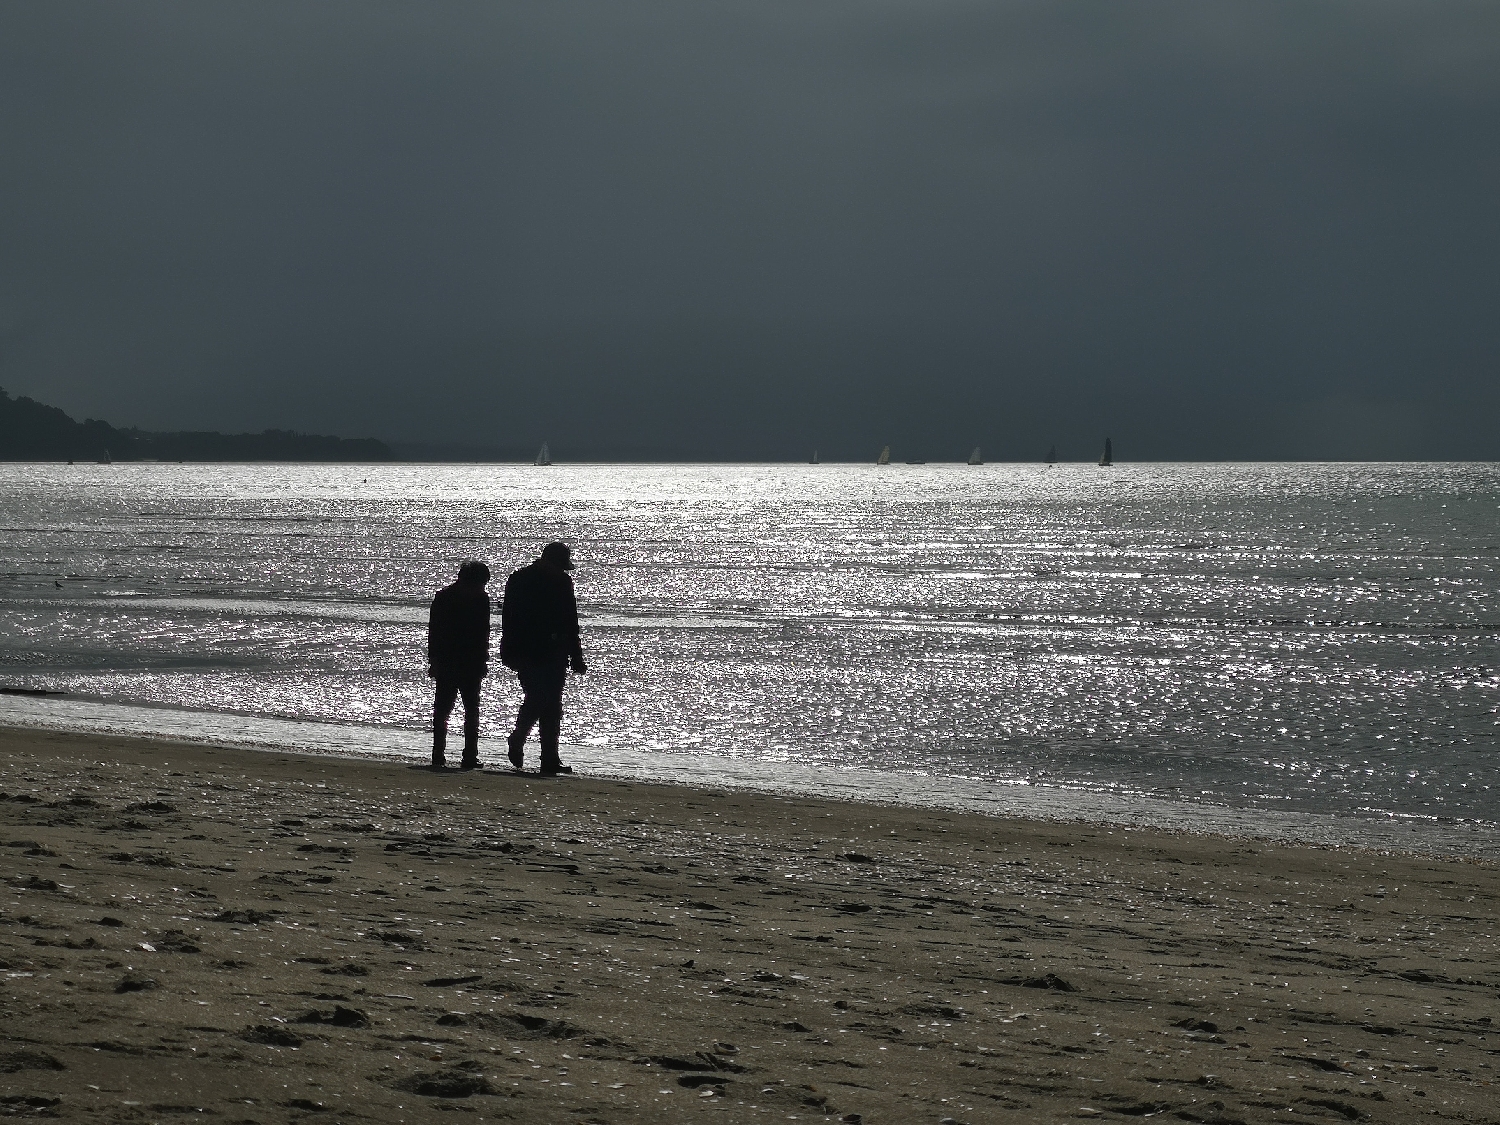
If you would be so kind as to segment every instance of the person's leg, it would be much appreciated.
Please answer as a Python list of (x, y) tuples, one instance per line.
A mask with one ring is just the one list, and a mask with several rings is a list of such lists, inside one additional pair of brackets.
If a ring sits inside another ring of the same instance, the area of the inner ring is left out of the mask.
[(447, 726), (459, 689), (457, 681), (441, 678), (436, 681), (434, 703), (432, 765), (439, 768), (445, 764), (445, 753)]
[(559, 772), (564, 770), (559, 757), (560, 729), (562, 714), (562, 699), (565, 682), (565, 667), (560, 665), (554, 668), (548, 667), (538, 685), (538, 699), (541, 752), (541, 768), (543, 772)]
[(480, 694), (482, 679), (474, 678), (463, 681), (459, 686), (463, 701), (464, 713), (464, 744), (462, 762), (463, 768), (474, 768), (478, 766), (478, 738), (480, 714)]
[(523, 692), (523, 697), (518, 709), (515, 727), (508, 738), (509, 758), (514, 768), (521, 769), (524, 759), (524, 745), (539, 716), (534, 667), (524, 665), (515, 669)]

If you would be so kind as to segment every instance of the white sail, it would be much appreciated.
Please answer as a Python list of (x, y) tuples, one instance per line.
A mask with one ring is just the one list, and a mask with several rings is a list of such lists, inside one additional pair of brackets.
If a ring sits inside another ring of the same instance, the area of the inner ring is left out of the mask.
[(534, 464), (537, 466), (550, 466), (552, 463), (547, 443), (543, 443), (535, 460)]
[(877, 459), (876, 464), (880, 466), (889, 465), (890, 461), (890, 448), (887, 444), (882, 450)]
[(1103, 452), (1098, 462), (1099, 466), (1104, 467), (1112, 466), (1113, 462), (1112, 451), (1112, 443), (1110, 439), (1106, 438)]
[(813, 465), (820, 464), (819, 454), (816, 448), (813, 452), (809, 463)]
[(967, 464), (973, 466), (983, 464), (980, 447), (976, 446), (969, 456)]

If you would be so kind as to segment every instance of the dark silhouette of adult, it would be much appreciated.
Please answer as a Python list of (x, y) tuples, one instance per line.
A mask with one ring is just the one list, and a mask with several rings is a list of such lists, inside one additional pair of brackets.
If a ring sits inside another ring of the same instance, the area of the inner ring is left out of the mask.
[(428, 631), (428, 674), (436, 683), (434, 703), (432, 767), (444, 768), (448, 721), (457, 697), (462, 696), (464, 712), (464, 744), (461, 766), (465, 769), (478, 768), (479, 705), (481, 681), (488, 673), (490, 617), (490, 599), (484, 587), (491, 577), (488, 566), (474, 559), (461, 565), (456, 581), (440, 590), (431, 603)]
[(548, 543), (538, 560), (512, 573), (506, 583), (502, 608), (501, 662), (517, 673), (524, 695), (517, 714), (515, 730), (508, 737), (510, 762), (519, 770), (524, 763), (523, 747), (534, 725), (539, 726), (542, 774), (572, 773), (558, 758), (563, 691), (568, 667), (580, 674), (588, 671), (582, 654), (574, 586), (567, 572), (573, 568), (570, 549), (561, 542)]

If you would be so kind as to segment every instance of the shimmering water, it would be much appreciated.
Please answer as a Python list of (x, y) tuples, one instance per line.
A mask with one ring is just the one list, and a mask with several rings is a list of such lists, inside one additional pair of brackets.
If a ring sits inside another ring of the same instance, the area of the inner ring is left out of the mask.
[[(0, 465), (0, 682), (222, 715), (226, 732), (240, 715), (380, 727), (421, 755), (428, 700), (422, 653), (426, 602), (465, 557), (482, 557), (501, 576), (555, 537), (574, 543), (591, 675), (571, 683), (565, 733), (577, 761), (702, 761), (784, 762), (1133, 799), (1179, 802), (1185, 814), (1221, 807), (1500, 826), (1500, 466), (1468, 464), (1319, 465), (925, 466), (70, 466)], [(517, 694), (506, 676), (490, 681), (486, 736), (501, 737)]]

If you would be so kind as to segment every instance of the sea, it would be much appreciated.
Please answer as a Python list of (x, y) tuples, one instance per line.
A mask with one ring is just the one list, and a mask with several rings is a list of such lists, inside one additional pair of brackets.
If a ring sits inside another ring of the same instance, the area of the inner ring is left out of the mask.
[[(1493, 463), (920, 465), (662, 464), (58, 465), (0, 464), (0, 723), (421, 762), (429, 754), (430, 692), (424, 657), (427, 603), (466, 558), (483, 559), (501, 580), (554, 539), (573, 545), (589, 673), (569, 680), (563, 756), (589, 775), (1465, 856), (1500, 856), (1500, 472)], [(498, 663), (486, 685), (481, 757), (500, 762), (519, 691)]]

